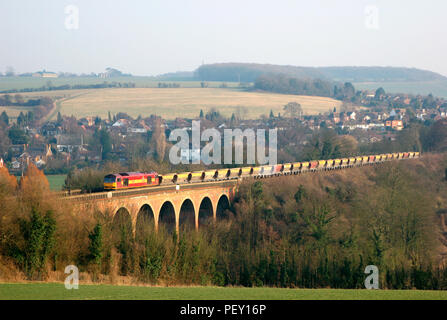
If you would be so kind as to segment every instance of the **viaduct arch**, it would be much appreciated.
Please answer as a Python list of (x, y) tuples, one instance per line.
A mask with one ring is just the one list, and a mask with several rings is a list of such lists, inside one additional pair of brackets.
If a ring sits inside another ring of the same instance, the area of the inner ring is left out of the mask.
[(149, 232), (157, 232), (161, 229), (171, 233), (175, 231), (178, 233), (182, 231), (197, 230), (202, 226), (210, 225), (217, 220), (225, 217), (225, 211), (229, 206), (231, 200), (234, 196), (236, 185), (232, 184), (230, 185), (217, 185), (212, 187), (188, 189), (181, 192), (177, 189), (173, 189), (168, 192), (154, 192), (149, 194), (121, 197), (115, 197), (103, 199), (96, 199), (77, 204), (80, 210), (90, 210), (104, 212), (110, 212), (113, 216), (113, 222), (122, 225), (125, 219), (127, 226), (131, 226), (132, 231), (136, 237)]

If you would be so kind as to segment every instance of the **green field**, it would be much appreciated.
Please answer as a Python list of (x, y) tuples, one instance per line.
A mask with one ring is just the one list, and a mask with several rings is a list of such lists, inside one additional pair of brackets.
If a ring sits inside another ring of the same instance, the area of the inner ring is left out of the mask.
[(50, 189), (56, 191), (60, 191), (64, 185), (65, 184), (65, 180), (67, 175), (63, 174), (59, 175), (46, 175), (50, 185)]
[[(188, 88), (196, 87), (197, 88), (201, 87), (200, 81), (161, 81), (157, 80), (152, 77), (136, 76), (132, 76), (128, 77), (113, 77), (107, 78), (85, 77), (59, 78), (48, 78), (26, 77), (0, 77), (0, 91), (17, 89), (18, 90), (28, 88), (40, 88), (45, 85), (50, 81), (53, 86), (70, 85), (89, 85), (98, 84), (106, 82), (110, 83), (115, 82), (126, 83), (130, 82), (135, 83), (136, 87), (151, 88), (158, 87), (158, 82), (167, 83), (177, 83), (181, 85), (181, 87)], [(207, 81), (209, 87), (216, 88), (222, 85), (222, 81)], [(228, 87), (235, 87), (240, 84), (236, 82), (225, 82)]]
[(380, 87), (384, 88), (386, 92), (393, 93), (402, 93), (417, 94), (426, 95), (431, 93), (435, 96), (447, 98), (447, 81), (437, 81), (415, 82), (411, 82), (365, 82), (353, 83), (356, 89), (369, 90), (375, 90)]
[[(59, 174), (61, 175), (46, 175), (46, 177), (48, 180), (50, 187), (51, 190), (56, 191), (60, 191), (64, 185), (65, 184), (65, 180), (67, 175), (63, 174)], [(17, 179), (19, 182), (21, 177), (19, 175), (17, 178)]]
[(15, 299), (46, 299), (50, 300), (57, 299), (88, 299), (121, 300), (127, 299), (166, 300), (435, 300), (447, 300), (447, 291), (393, 290), (368, 290), (364, 289), (358, 290), (326, 289), (290, 289), (268, 288), (233, 288), (211, 287), (155, 287), (133, 286), (93, 285), (80, 285), (78, 290), (67, 290), (62, 283), (17, 283), (13, 284), (0, 284), (0, 300)]
[(283, 106), (290, 102), (296, 101), (302, 105), (305, 114), (314, 114), (323, 113), (341, 105), (341, 102), (330, 98), (255, 92), (247, 92), (231, 89), (209, 88), (118, 88), (89, 90), (83, 94), (79, 94), (61, 102), (60, 112), (65, 115), (73, 115), (77, 117), (92, 116), (99, 115), (106, 119), (109, 111), (112, 113), (125, 112), (134, 117), (139, 115), (146, 116), (153, 114), (159, 115), (166, 119), (174, 119), (178, 117), (195, 118), (199, 116), (201, 109), (205, 112), (213, 108), (218, 109), (222, 115), (229, 117), (234, 113), (245, 119), (255, 119), (263, 115), (268, 116), (271, 109), (276, 114), (283, 111)]

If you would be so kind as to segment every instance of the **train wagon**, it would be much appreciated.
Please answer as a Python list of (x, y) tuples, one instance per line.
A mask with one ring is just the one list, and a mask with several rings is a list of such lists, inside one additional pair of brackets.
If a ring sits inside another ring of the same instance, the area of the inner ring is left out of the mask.
[(302, 170), (306, 170), (309, 169), (310, 163), (308, 162), (302, 162), (301, 165), (300, 169)]
[(116, 190), (134, 188), (151, 186), (160, 185), (161, 180), (156, 172), (145, 173), (137, 172), (125, 172), (123, 173), (111, 174), (104, 176), (104, 190)]
[(327, 164), (327, 161), (325, 160), (322, 160), (318, 161), (318, 168), (321, 169), (325, 169)]
[(252, 167), (244, 167), (242, 168), (241, 169), (241, 176), (248, 176), (252, 175), (254, 171)]
[(302, 163), (300, 162), (297, 162), (293, 163), (292, 173), (293, 172), (298, 172), (300, 169), (301, 171)]
[(292, 169), (293, 164), (291, 163), (288, 163), (284, 164), (283, 172), (286, 174), (290, 173)]
[(318, 166), (318, 163), (320, 162), (316, 161), (311, 161), (309, 167), (311, 170), (315, 170)]
[(335, 159), (334, 162), (334, 168), (336, 168), (340, 167), (341, 161), (341, 159)]

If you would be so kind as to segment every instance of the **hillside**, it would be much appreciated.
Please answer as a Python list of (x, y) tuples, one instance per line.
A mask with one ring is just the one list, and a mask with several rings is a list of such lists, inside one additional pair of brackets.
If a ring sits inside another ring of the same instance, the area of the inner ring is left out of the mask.
[(430, 71), (411, 68), (383, 67), (306, 67), (248, 63), (219, 63), (213, 64), (203, 65), (196, 70), (194, 74), (197, 79), (207, 81), (231, 81), (252, 82), (261, 75), (266, 74), (284, 74), (292, 77), (310, 79), (319, 79), (335, 81), (369, 82), (390, 81), (438, 81), (447, 80), (447, 78), (439, 74)]

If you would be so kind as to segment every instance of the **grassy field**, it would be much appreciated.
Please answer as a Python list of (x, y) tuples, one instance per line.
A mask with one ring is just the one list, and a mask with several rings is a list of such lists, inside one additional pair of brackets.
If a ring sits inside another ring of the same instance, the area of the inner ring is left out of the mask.
[[(200, 81), (163, 81), (155, 80), (151, 77), (137, 76), (132, 76), (130, 77), (114, 77), (103, 79), (104, 78), (84, 77), (62, 78), (46, 78), (24, 77), (0, 77), (0, 91), (16, 89), (18, 90), (28, 88), (40, 88), (45, 85), (50, 81), (53, 86), (70, 85), (87, 85), (98, 84), (106, 82), (110, 83), (115, 82), (126, 83), (130, 82), (135, 83), (136, 87), (154, 88), (158, 87), (158, 82), (167, 83), (179, 83), (183, 88), (201, 87)], [(221, 86), (222, 82), (218, 81), (209, 81), (207, 86), (215, 88)], [(240, 84), (236, 82), (225, 82), (228, 87), (235, 87)]]
[(340, 106), (341, 102), (330, 98), (251, 92), (246, 92), (230, 89), (208, 88), (167, 88), (163, 89), (155, 88), (146, 88), (114, 89), (105, 89), (89, 90), (84, 94), (62, 101), (60, 110), (63, 115), (74, 115), (78, 117), (99, 115), (104, 118), (108, 116), (108, 110), (112, 113), (125, 112), (134, 117), (139, 115), (146, 116), (153, 114), (159, 115), (167, 119), (173, 119), (177, 117), (193, 118), (198, 116), (201, 109), (205, 112), (213, 108), (217, 109), (224, 115), (228, 117), (233, 113), (239, 114), (245, 119), (254, 119), (264, 115), (268, 115), (271, 109), (276, 114), (283, 111), (283, 106), (289, 102), (295, 101), (301, 104), (306, 114), (316, 114), (326, 112), (336, 107)]
[(380, 87), (384, 88), (386, 92), (395, 93), (402, 93), (419, 94), (426, 95), (430, 93), (436, 96), (447, 98), (447, 81), (429, 81), (425, 82), (364, 82), (354, 83), (354, 85), (357, 89), (370, 90), (375, 90)]
[[(50, 187), (51, 190), (56, 191), (60, 191), (65, 183), (65, 180), (67, 175), (63, 174), (59, 174), (61, 175), (46, 175), (46, 177), (48, 180)], [(17, 178), (17, 179), (19, 182), (21, 177), (19, 175)]]
[(211, 287), (159, 287), (96, 285), (80, 285), (78, 290), (67, 290), (62, 283), (16, 283), (12, 284), (0, 284), (0, 300), (15, 299), (62, 299), (101, 299), (114, 300), (121, 299), (174, 300), (447, 300), (447, 291), (393, 290), (368, 290), (364, 289), (358, 290), (326, 289), (289, 289), (267, 288), (233, 288)]
[[(109, 88), (101, 89), (63, 90), (21, 93), (24, 97), (33, 99), (45, 96), (57, 99), (56, 109), (47, 119), (54, 119), (59, 111), (64, 115), (80, 117), (89, 116), (99, 116), (104, 118), (108, 117), (108, 110), (112, 113), (125, 112), (134, 117), (139, 115), (146, 116), (153, 114), (160, 115), (166, 119), (173, 119), (177, 117), (196, 118), (199, 114), (201, 109), (205, 112), (213, 108), (218, 109), (223, 115), (230, 117), (232, 113), (239, 114), (246, 119), (253, 119), (258, 118), (262, 115), (269, 115), (271, 109), (276, 114), (283, 112), (282, 107), (289, 102), (295, 101), (300, 103), (303, 107), (305, 114), (314, 114), (323, 113), (341, 105), (341, 102), (330, 98), (255, 92), (247, 92), (230, 88), (225, 89), (219, 88)], [(34, 108), (7, 106), (9, 107), (0, 107), (0, 112), (5, 110), (11, 118), (16, 118), (21, 111), (26, 112)]]
[(59, 175), (46, 175), (50, 185), (50, 189), (56, 191), (60, 191), (64, 185), (65, 184), (65, 180), (67, 175), (63, 174)]

